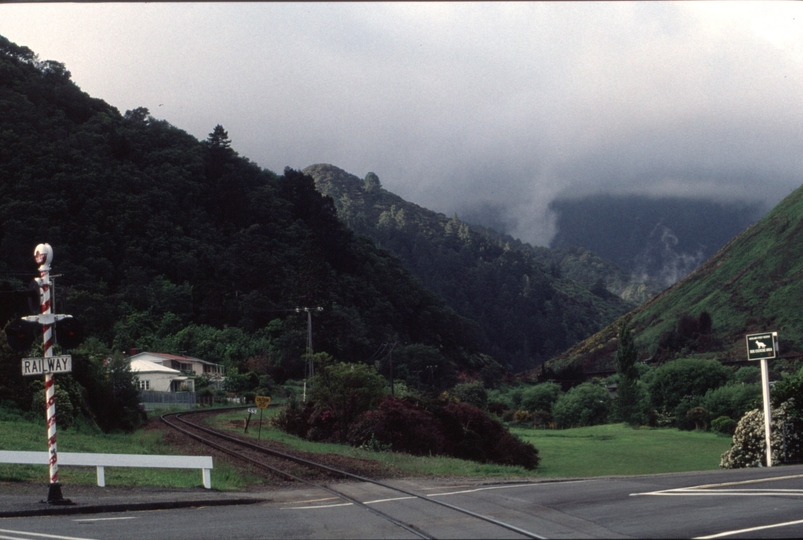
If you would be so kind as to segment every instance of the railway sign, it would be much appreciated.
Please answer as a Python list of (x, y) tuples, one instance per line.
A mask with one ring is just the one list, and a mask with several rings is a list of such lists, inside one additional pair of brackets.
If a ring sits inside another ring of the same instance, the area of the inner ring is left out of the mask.
[(776, 355), (776, 349), (775, 344), (777, 340), (777, 332), (766, 332), (764, 333), (746, 335), (748, 359), (749, 361), (768, 359), (774, 359)]
[(40, 358), (23, 358), (21, 365), (23, 376), (59, 373), (70, 373), (72, 370), (72, 360), (70, 355), (63, 355), (61, 356), (55, 356)]
[(271, 401), (271, 397), (267, 396), (256, 396), (255, 399), (255, 403), (258, 409), (267, 409)]
[(247, 411), (248, 413), (254, 415), (252, 414), (257, 414), (258, 410), (259, 409), (253, 408), (248, 408)]

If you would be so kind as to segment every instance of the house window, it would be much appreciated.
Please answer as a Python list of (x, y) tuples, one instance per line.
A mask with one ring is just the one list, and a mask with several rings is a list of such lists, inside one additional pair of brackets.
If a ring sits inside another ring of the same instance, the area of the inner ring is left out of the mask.
[(140, 380), (139, 383), (139, 389), (144, 390), (149, 390), (149, 382), (151, 381), (145, 380)]

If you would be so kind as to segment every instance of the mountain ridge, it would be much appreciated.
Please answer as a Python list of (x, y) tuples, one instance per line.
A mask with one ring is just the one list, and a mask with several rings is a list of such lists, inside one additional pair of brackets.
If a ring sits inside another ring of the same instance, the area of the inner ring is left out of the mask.
[(302, 170), (313, 177), (319, 190), (333, 199), (339, 216), (355, 233), (366, 235), (401, 258), (409, 269), (431, 289), (445, 298), (456, 312), (478, 322), (482, 330), (482, 341), (492, 356), (518, 370), (537, 365), (553, 353), (581, 338), (613, 318), (628, 311), (633, 306), (606, 290), (603, 284), (585, 284), (561, 275), (561, 270), (549, 248), (536, 249), (499, 234), (492, 235), (460, 220), (456, 215), (451, 218), (407, 201), (383, 188), (379, 179), (373, 172), (362, 179), (330, 164), (315, 164)]
[[(781, 357), (798, 358), (803, 351), (803, 325), (794, 311), (803, 303), (803, 215), (803, 186), (785, 198), (760, 220), (735, 237), (686, 277), (596, 334), (568, 349), (549, 361), (547, 365), (556, 370), (580, 366), (587, 373), (614, 369), (613, 358), (616, 348), (616, 332), (620, 324), (627, 323), (634, 332), (643, 361), (658, 363), (681, 356), (702, 356), (728, 362), (746, 360), (744, 336), (750, 332), (779, 331)], [(693, 321), (704, 313), (711, 317), (711, 329), (706, 333), (695, 330)]]

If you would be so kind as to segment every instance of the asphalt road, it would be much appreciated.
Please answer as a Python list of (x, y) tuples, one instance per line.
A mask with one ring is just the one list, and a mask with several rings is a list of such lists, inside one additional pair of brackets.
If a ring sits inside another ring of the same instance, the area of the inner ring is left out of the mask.
[[(544, 538), (803, 538), (803, 465), (757, 469), (645, 476), (615, 477), (509, 484), (446, 484), (431, 480), (409, 480), (397, 482), (403, 487), (493, 518)], [(73, 516), (0, 519), (0, 538), (31, 539), (59, 538), (201, 540), (281, 538), (415, 538), (412, 534), (358, 506), (347, 504), (327, 493), (308, 488), (265, 493), (263, 502), (252, 505)], [(338, 484), (334, 487), (426, 532), (433, 538), (522, 538), (520, 534), (429, 503), (392, 494), (382, 488), (363, 484)]]

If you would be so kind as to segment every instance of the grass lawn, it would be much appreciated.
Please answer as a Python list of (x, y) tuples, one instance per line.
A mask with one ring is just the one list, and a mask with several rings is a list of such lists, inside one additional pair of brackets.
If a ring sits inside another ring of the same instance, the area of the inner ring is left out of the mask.
[[(141, 430), (128, 434), (106, 434), (89, 430), (63, 429), (58, 431), (58, 452), (114, 453), (129, 454), (181, 454), (162, 441), (162, 432)], [(201, 470), (106, 467), (105, 472), (106, 486), (202, 487)], [(33, 423), (22, 420), (0, 420), (0, 450), (47, 451), (47, 432), (44, 423)], [(212, 488), (219, 490), (238, 490), (248, 485), (263, 482), (259, 477), (242, 477), (237, 470), (225, 462), (215, 461), (212, 473)], [(48, 467), (44, 465), (22, 465), (0, 464), (0, 482), (48, 482)], [(59, 479), (64, 484), (97, 484), (96, 469), (92, 467), (59, 466)]]
[[(269, 425), (270, 416), (279, 412), (279, 407), (263, 411), (261, 438), (280, 441), (300, 450), (312, 452), (326, 452), (380, 461), (397, 467), (411, 474), (497, 477), (508, 476), (561, 477), (646, 474), (718, 469), (721, 455), (730, 448), (732, 441), (730, 437), (708, 432), (681, 431), (674, 428), (658, 429), (643, 428), (635, 429), (623, 424), (615, 424), (563, 430), (537, 430), (530, 428), (511, 427), (510, 431), (523, 440), (531, 443), (539, 450), (540, 464), (536, 471), (528, 471), (522, 468), (483, 464), (450, 458), (416, 457), (392, 452), (374, 452), (345, 445), (309, 442), (281, 431)], [(243, 411), (235, 411), (215, 417), (213, 427), (220, 429), (233, 429), (236, 420), (242, 422), (247, 414)], [(248, 434), (256, 439), (258, 432), (258, 416), (252, 416)]]
[[(271, 427), (269, 419), (279, 408), (271, 408), (263, 412), (261, 438), (279, 441), (306, 452), (331, 453), (378, 461), (394, 467), (411, 476), (442, 476), (499, 478), (530, 477), (534, 478), (645, 474), (718, 469), (721, 454), (731, 446), (731, 438), (712, 433), (680, 431), (676, 429), (633, 429), (621, 424), (562, 430), (537, 430), (512, 426), (510, 431), (523, 440), (530, 442), (538, 449), (541, 462), (536, 471), (529, 471), (522, 468), (478, 463), (445, 457), (420, 457), (392, 452), (378, 452), (337, 444), (308, 442)], [(179, 454), (163, 441), (161, 432), (141, 430), (131, 434), (104, 434), (87, 430), (68, 429), (58, 432), (59, 451), (72, 452)], [(160, 469), (106, 468), (107, 485), (178, 487), (198, 487), (201, 483), (200, 471)], [(14, 419), (0, 420), (0, 449), (46, 451), (46, 431), (44, 425)], [(239, 471), (223, 461), (217, 461), (212, 472), (212, 486), (219, 490), (234, 490), (265, 482), (261, 478), (240, 476)], [(47, 482), (47, 466), (0, 465), (0, 481)], [(62, 483), (94, 484), (96, 480), (94, 467), (60, 467), (59, 472)], [(216, 416), (212, 422), (213, 426), (243, 433), (245, 410), (232, 410)], [(248, 435), (256, 439), (259, 433), (257, 415), (252, 417)]]
[(541, 460), (538, 470), (541, 477), (591, 476), (648, 474), (719, 469), (720, 455), (730, 448), (732, 441), (730, 437), (708, 432), (697, 432), (681, 431), (673, 428), (659, 429), (633, 429), (621, 423), (564, 430), (537, 430), (525, 428), (511, 428), (511, 432), (523, 440), (531, 443), (538, 449)]

